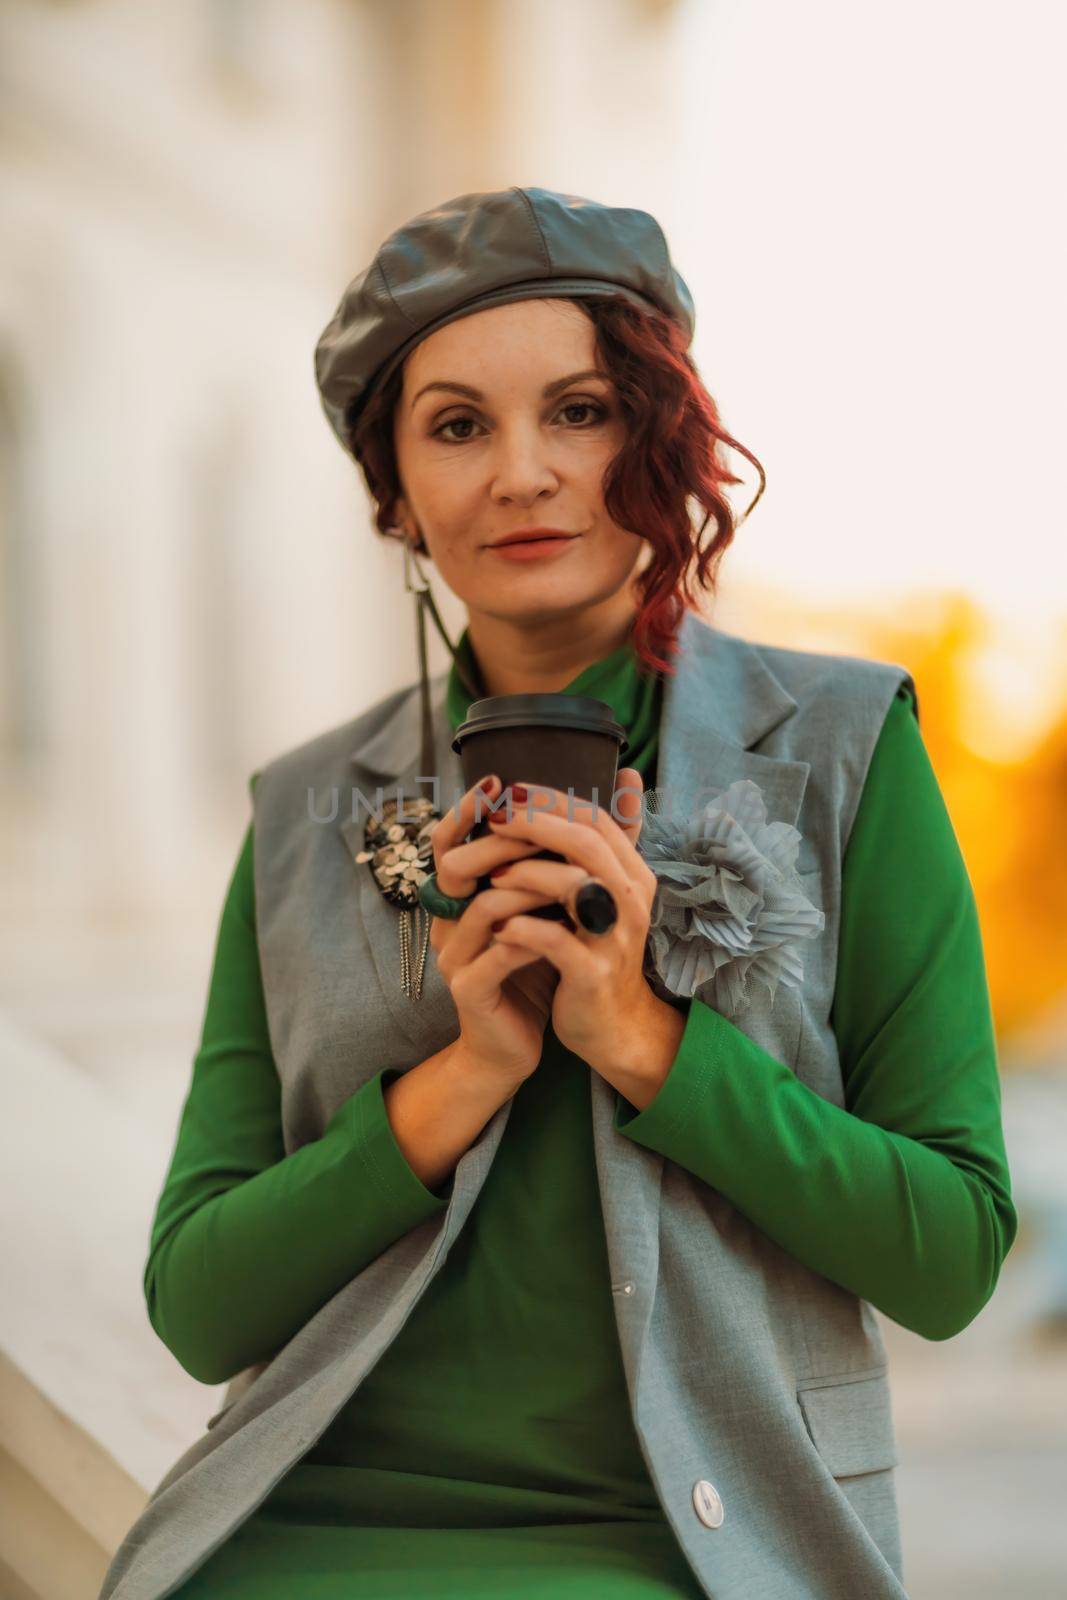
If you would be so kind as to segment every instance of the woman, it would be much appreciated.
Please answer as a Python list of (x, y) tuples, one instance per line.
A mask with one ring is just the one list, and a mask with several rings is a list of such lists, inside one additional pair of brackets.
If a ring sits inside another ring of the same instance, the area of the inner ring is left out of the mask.
[[(398, 229), (347, 291), (317, 350), (326, 414), (372, 490), (379, 528), (427, 554), (468, 612), (448, 673), (398, 693), (268, 765), (252, 779), (254, 811), (223, 913), (202, 1038), (153, 1232), (144, 1285), (153, 1326), (190, 1373), (205, 1382), (235, 1381), (223, 1409), (162, 1482), (112, 1562), (101, 1596), (596, 1596), (826, 1597), (903, 1595), (885, 1352), (871, 1306), (929, 1338), (951, 1338), (988, 1300), (1017, 1229), (1002, 1138), (994, 1036), (973, 893), (920, 733), (914, 684), (903, 667), (752, 644), (705, 624), (692, 605), (734, 533), (719, 417), (688, 356), (693, 306), (653, 218), (542, 189), (462, 196)], [(452, 740), (474, 697), (532, 691), (590, 695), (609, 703), (629, 741), (613, 807), (524, 806), (485, 773), (483, 792), (501, 807), (487, 837), (468, 838), (482, 802), (462, 785)], [(433, 824), (428, 945), (397, 943), (414, 923), (346, 797), (423, 791), (431, 769), (451, 801)], [(592, 879), (611, 891), (618, 919), (605, 933), (529, 916)], [(640, 803), (654, 785), (681, 805), (674, 833)], [(691, 521), (691, 497), (715, 530), (703, 546)]]

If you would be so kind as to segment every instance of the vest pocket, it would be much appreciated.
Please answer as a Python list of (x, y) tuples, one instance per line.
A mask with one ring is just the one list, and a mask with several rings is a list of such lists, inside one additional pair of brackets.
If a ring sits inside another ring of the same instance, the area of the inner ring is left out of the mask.
[(832, 1476), (840, 1478), (879, 1471), (897, 1466), (898, 1462), (887, 1370), (840, 1377), (809, 1380), (797, 1386), (797, 1397), (808, 1431), (819, 1454)]

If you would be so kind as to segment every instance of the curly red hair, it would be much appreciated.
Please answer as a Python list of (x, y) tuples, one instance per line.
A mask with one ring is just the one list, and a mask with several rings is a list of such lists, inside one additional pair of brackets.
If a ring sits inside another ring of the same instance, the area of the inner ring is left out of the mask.
[[(640, 599), (631, 634), (638, 659), (648, 671), (672, 673), (679, 624), (686, 609), (697, 606), (702, 589), (714, 593), (719, 564), (737, 529), (762, 495), (767, 480), (759, 459), (723, 429), (716, 403), (702, 383), (686, 347), (686, 334), (672, 318), (640, 308), (620, 294), (604, 298), (571, 300), (595, 323), (597, 363), (614, 382), (627, 428), (627, 442), (606, 469), (603, 492), (606, 510), (617, 526), (637, 533), (651, 545), (652, 557), (636, 581)], [(346, 422), (346, 445), (361, 469), (376, 506), (375, 523), (380, 533), (395, 538), (396, 503), (402, 492), (394, 447), (393, 416), (403, 385), (403, 363)], [(723, 490), (742, 481), (724, 463), (723, 450), (737, 450), (758, 470), (760, 487), (744, 514), (736, 518)], [(703, 521), (694, 532), (689, 505), (691, 499), (703, 510)], [(712, 539), (701, 543), (709, 521), (715, 529)]]

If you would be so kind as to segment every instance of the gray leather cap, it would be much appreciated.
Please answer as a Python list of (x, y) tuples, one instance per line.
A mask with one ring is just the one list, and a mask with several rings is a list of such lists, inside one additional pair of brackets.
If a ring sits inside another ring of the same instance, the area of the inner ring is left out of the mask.
[(350, 421), (417, 343), (438, 327), (485, 307), (534, 297), (595, 296), (622, 293), (636, 304), (672, 316), (691, 339), (696, 321), (691, 293), (672, 263), (663, 229), (649, 213), (543, 189), (513, 186), (508, 190), (461, 195), (411, 219), (385, 239), (369, 266), (351, 281), (315, 348), (315, 373), (324, 409), (337, 438), (345, 445), (346, 417)]

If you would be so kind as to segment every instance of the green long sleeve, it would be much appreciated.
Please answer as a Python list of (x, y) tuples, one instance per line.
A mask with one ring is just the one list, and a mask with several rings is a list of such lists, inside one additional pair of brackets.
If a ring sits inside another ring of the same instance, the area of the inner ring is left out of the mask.
[(383, 1069), (338, 1108), (319, 1139), (286, 1156), (283, 1143), (279, 1080), (270, 1045), (255, 927), (253, 831), (249, 825), (222, 910), (202, 1034), (173, 1152), (153, 1223), (144, 1284), (150, 1324), (185, 1369), (201, 1382), (215, 1384), (276, 1353), (328, 1299), (402, 1234), (447, 1206), (452, 1178), (436, 1193), (423, 1186), (396, 1143), (384, 1105), (383, 1090), (400, 1073)]
[[(845, 1110), (821, 1098), (719, 1013), (694, 1000), (675, 1062), (654, 1101), (638, 1114), (620, 1096), (615, 1127), (703, 1177), (794, 1256), (928, 1338), (948, 1338), (968, 1324), (989, 1298), (1016, 1231), (1001, 1125), (995, 1043), (975, 904), (965, 867), (905, 690), (900, 691), (876, 747), (844, 862), (837, 982), (832, 1016), (845, 1082)], [(434, 1194), (417, 1179), (393, 1138), (381, 1092), (397, 1073), (380, 1072), (338, 1109), (320, 1139), (286, 1157), (281, 1132), (280, 1086), (269, 1039), (255, 928), (253, 833), (249, 826), (223, 909), (200, 1047), (153, 1227), (144, 1283), (151, 1324), (188, 1372), (205, 1382), (220, 1382), (278, 1350), (331, 1296), (403, 1233), (447, 1206), (451, 1182)]]
[(891, 706), (874, 752), (843, 864), (841, 926), (832, 1018), (845, 1084), (844, 1109), (821, 1097), (720, 1013), (692, 999), (676, 1058), (654, 1099), (639, 1112), (619, 1095), (614, 1125), (620, 1132), (682, 1165), (718, 1190), (764, 1232), (807, 1266), (867, 1300), (893, 1320), (931, 1340), (949, 1339), (968, 1325), (988, 1301), (1018, 1228), (1004, 1146), (995, 1036), (976, 906), (966, 867), (920, 732), (912, 697), (903, 686)]

